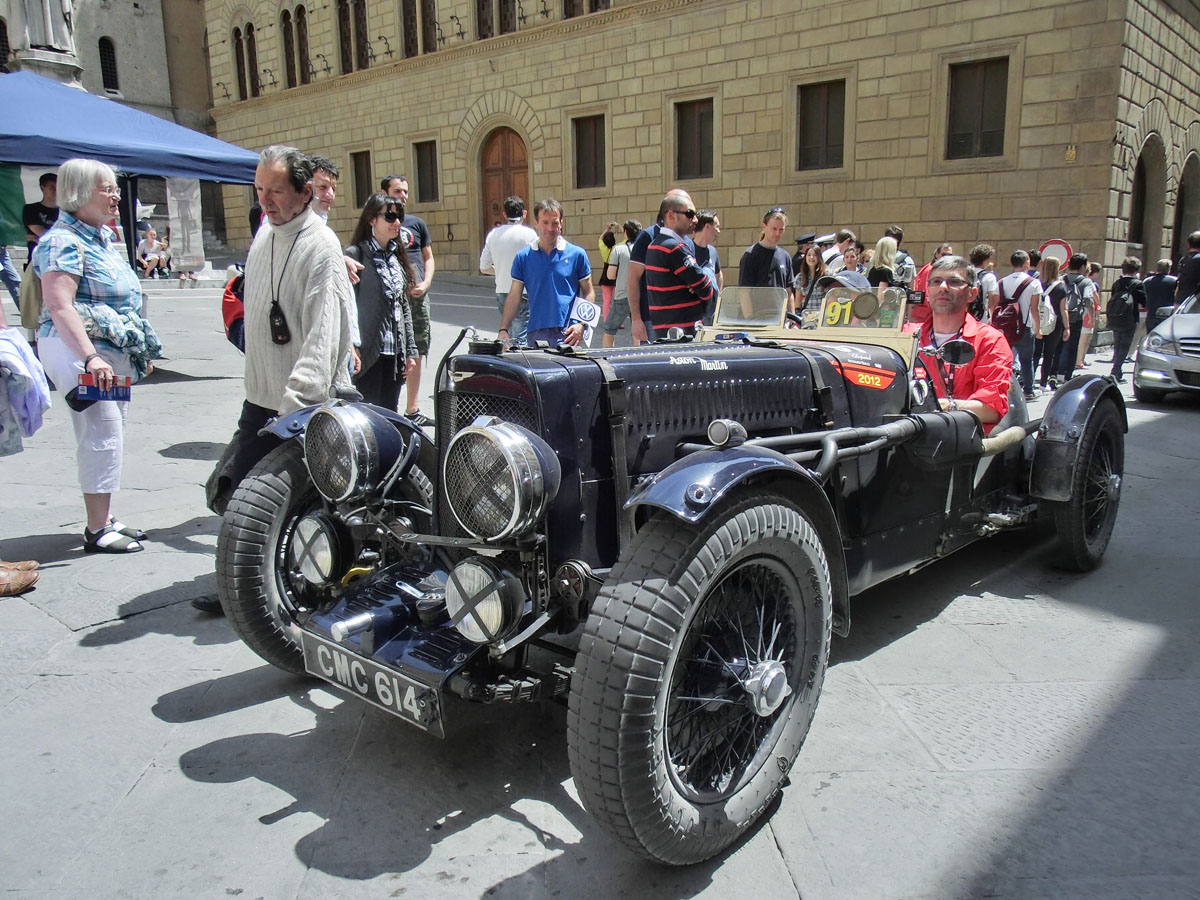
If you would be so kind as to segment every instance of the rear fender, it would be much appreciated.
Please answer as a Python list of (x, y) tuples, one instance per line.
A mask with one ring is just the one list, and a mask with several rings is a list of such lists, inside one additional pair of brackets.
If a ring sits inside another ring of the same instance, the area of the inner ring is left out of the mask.
[(1123, 431), (1129, 430), (1124, 400), (1117, 386), (1108, 379), (1093, 375), (1074, 378), (1057, 391), (1047, 407), (1039, 426), (1030, 478), (1030, 495), (1040, 499), (1054, 501), (1070, 500), (1073, 474), (1078, 458), (1080, 441), (1095, 410), (1102, 401), (1110, 399), (1115, 403), (1120, 414)]
[(833, 589), (834, 631), (844, 637), (849, 631), (849, 604), (847, 575), (839, 527), (832, 505), (814, 474), (782, 454), (768, 448), (740, 446), (734, 448), (697, 451), (677, 461), (637, 487), (624, 506), (635, 514), (657, 508), (691, 525), (699, 524), (711, 510), (741, 487), (753, 484), (772, 490), (800, 505), (809, 516), (821, 539), (829, 562)]

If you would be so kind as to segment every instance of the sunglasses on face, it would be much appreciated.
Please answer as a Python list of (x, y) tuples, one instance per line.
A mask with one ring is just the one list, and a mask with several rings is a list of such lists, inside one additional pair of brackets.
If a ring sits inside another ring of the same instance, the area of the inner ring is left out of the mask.
[(675, 213), (683, 216), (690, 220), (694, 219), (697, 214), (696, 209), (682, 209), (674, 210)]
[(401, 214), (395, 211), (390, 210), (382, 213), (382, 218), (389, 223), (393, 223), (401, 219)]

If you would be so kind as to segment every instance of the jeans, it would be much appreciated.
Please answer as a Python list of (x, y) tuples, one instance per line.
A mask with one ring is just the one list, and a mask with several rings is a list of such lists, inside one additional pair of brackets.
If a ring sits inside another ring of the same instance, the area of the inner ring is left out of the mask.
[[(523, 295), (516, 315), (509, 327), (509, 336), (514, 346), (525, 346), (529, 315), (528, 298)], [(508, 294), (498, 293), (496, 295), (498, 308), (502, 316)]]
[(1123, 378), (1123, 365), (1131, 347), (1137, 324), (1120, 328), (1110, 325), (1113, 335), (1114, 347), (1114, 352), (1112, 368), (1112, 375), (1117, 379)]
[(1034, 347), (1035, 339), (1031, 329), (1013, 345), (1014, 358), (1019, 365), (1021, 386), (1025, 394), (1032, 394), (1034, 386)]
[(19, 294), (21, 279), (12, 262), (8, 252), (7, 247), (0, 245), (0, 278), (8, 289), (19, 312)]
[(1078, 350), (1082, 335), (1082, 327), (1081, 323), (1071, 323), (1071, 331), (1070, 338), (1061, 344), (1053, 374), (1065, 380), (1069, 380), (1073, 376), (1078, 360)]

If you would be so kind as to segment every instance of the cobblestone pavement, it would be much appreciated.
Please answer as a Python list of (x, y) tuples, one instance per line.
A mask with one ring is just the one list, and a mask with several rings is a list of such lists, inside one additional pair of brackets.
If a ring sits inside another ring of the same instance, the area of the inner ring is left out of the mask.
[[(1058, 573), (1030, 535), (1003, 536), (854, 600), (852, 636), (834, 642), (832, 666), (811, 733), (773, 818), (739, 848), (710, 864), (675, 871), (634, 859), (595, 828), (575, 799), (565, 749), (562, 706), (496, 709), (450, 704), (448, 739), (434, 740), (375, 709), (272, 669), (234, 639), (225, 621), (196, 613), (186, 601), (216, 588), (212, 565), (218, 521), (204, 508), (202, 484), (234, 424), (240, 403), (240, 358), (220, 333), (217, 290), (151, 288), (151, 310), (169, 356), (152, 379), (133, 390), (124, 487), (114, 507), (123, 519), (152, 533), (146, 552), (130, 557), (84, 556), (69, 422), (59, 401), (23, 454), (0, 461), (0, 559), (39, 558), (45, 567), (36, 591), (0, 602), (0, 882), (9, 898), (549, 898), (553, 897), (1056, 898), (1200, 897), (1200, 780), (1200, 624), (1194, 514), (1200, 500), (1199, 402), (1175, 401), (1151, 410), (1131, 401), (1124, 503), (1106, 562), (1088, 577)], [(434, 357), (468, 320), (495, 329), (494, 298), (486, 281), (440, 279), (434, 299)]]

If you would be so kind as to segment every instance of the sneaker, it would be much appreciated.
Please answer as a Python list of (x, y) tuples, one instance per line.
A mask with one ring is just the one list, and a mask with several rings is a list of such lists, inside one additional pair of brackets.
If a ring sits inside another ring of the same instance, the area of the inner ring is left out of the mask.
[(210, 614), (217, 615), (223, 615), (223, 610), (218, 596), (210, 594), (196, 596), (191, 600), (191, 604), (196, 610)]
[(1057, 390), (1061, 383), (1060, 379), (1056, 376), (1052, 376), (1049, 380), (1049, 386), (1051, 390)]
[(1024, 393), (1024, 399), (1027, 401), (1031, 401), (1037, 399), (1037, 393), (1032, 391)]
[(420, 427), (430, 427), (435, 424), (435, 420), (426, 416), (419, 410), (409, 413), (405, 413), (405, 417), (414, 424)]

